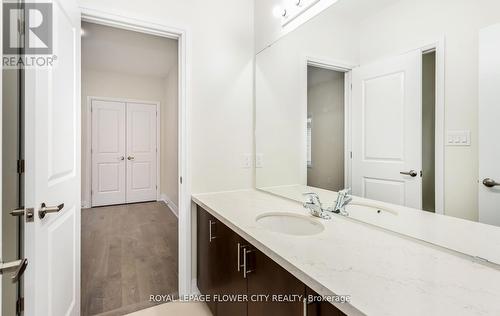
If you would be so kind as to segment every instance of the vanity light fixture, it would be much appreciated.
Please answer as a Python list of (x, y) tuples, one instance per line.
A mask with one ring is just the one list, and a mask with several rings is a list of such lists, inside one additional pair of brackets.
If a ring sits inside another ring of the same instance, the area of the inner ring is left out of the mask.
[(283, 27), (301, 15), (313, 6), (322, 0), (288, 0), (287, 2), (288, 4), (284, 7), (276, 6), (273, 10), (273, 15), (277, 18), (281, 18), (281, 23)]
[(275, 6), (273, 10), (273, 15), (277, 18), (285, 18), (287, 16), (287, 12), (286, 8), (283, 8), (279, 6)]

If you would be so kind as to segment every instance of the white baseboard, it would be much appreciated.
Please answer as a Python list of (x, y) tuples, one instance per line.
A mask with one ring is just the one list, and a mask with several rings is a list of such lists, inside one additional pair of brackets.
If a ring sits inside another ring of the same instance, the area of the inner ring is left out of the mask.
[(82, 209), (86, 209), (91, 208), (90, 203), (86, 202), (87, 201), (82, 201), (81, 209), (82, 207)]
[(178, 209), (177, 205), (173, 202), (171, 200), (166, 194), (161, 194), (160, 196), (160, 200), (163, 201), (176, 217), (178, 217)]

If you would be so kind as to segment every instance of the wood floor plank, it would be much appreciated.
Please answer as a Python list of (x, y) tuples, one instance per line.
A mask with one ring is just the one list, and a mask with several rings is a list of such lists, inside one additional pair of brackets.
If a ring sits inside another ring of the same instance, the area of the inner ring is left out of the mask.
[(178, 220), (163, 202), (152, 202), (147, 203), (105, 207), (82, 210), (82, 303), (81, 315), (88, 316), (103, 314), (111, 314), (125, 310), (131, 312), (152, 305), (149, 301), (149, 296), (159, 294), (172, 294), (177, 292), (178, 280)]

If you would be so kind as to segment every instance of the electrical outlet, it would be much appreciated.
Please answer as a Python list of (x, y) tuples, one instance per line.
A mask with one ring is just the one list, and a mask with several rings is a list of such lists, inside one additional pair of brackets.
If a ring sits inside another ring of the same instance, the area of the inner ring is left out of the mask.
[(252, 167), (252, 154), (243, 154), (242, 157), (242, 168), (247, 169), (253, 168)]
[(256, 168), (263, 168), (264, 166), (264, 154), (257, 154), (256, 157)]

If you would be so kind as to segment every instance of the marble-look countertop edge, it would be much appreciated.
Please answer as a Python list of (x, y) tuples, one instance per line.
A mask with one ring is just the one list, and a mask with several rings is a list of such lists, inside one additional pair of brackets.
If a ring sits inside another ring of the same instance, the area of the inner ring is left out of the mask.
[[(338, 295), (335, 292), (323, 285), (312, 277), (282, 257), (281, 255), (270, 249), (264, 244), (239, 227), (235, 225), (221, 214), (208, 205), (201, 201), (197, 196), (193, 195), (192, 198), (193, 202), (201, 207), (215, 217), (232, 230), (247, 241), (253, 246), (273, 260), (314, 291), (320, 295), (327, 296)], [(347, 315), (361, 316), (365, 314), (350, 303), (338, 303), (330, 302)]]

